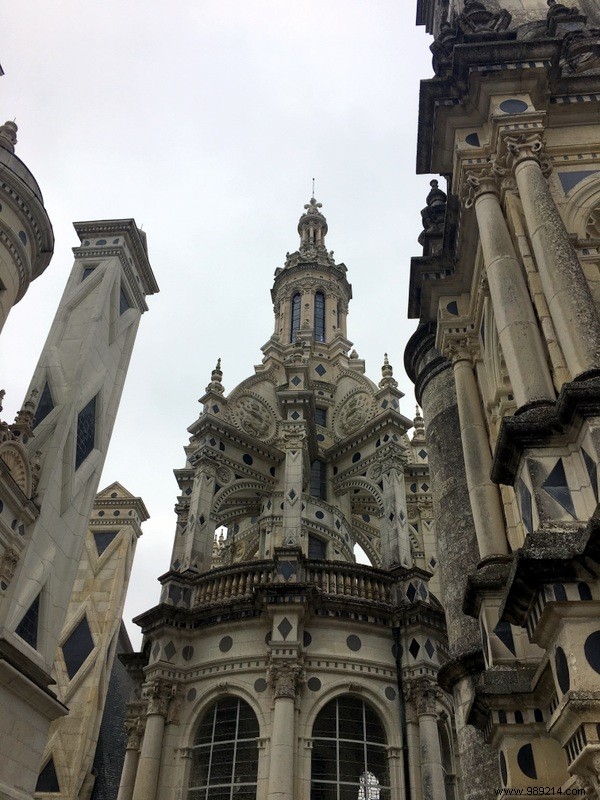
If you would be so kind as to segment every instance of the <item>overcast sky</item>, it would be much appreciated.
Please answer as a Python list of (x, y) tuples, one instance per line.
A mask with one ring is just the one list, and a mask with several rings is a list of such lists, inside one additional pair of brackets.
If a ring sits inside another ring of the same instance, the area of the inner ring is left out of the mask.
[(157, 603), (157, 576), (168, 569), (175, 520), (173, 509), (178, 489), (171, 470), (183, 466), (183, 448), (216, 359), (221, 356), (226, 393), (252, 372), (274, 327), (270, 291), (274, 271), (298, 245), (297, 223), (316, 177), (316, 194), (330, 225), (326, 244), (347, 267), (353, 291), (347, 332), (375, 382), (386, 351), (405, 395), (401, 411), (414, 416), (413, 390), (402, 369), (403, 349), (417, 322), (406, 320), (409, 257), (419, 254), (420, 212), (429, 188), (429, 176), (414, 176), (418, 80), (431, 76), (430, 39), (415, 23), (415, 0), (175, 0), (169, 3), (156, 0), (77, 0), (13, 2), (4, 8), (0, 83), (3, 120), (15, 118), (19, 127), (17, 153), (38, 179), (56, 236), (54, 259), (10, 316), (0, 339), (1, 387), (7, 389), (3, 417), (10, 421), (21, 403), (73, 262), (71, 248), (78, 244), (72, 221), (133, 217), (147, 234), (151, 263), (161, 291), (149, 299), (149, 312), (143, 316), (100, 488), (116, 480), (145, 501), (151, 515), (138, 546), (125, 617), (135, 644), (140, 640), (130, 618)]

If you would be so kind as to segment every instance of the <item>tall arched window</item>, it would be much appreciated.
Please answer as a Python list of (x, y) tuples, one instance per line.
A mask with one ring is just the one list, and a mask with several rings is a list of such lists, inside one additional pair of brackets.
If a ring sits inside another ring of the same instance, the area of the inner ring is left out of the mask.
[(236, 697), (226, 697), (216, 701), (205, 714), (198, 727), (192, 749), (192, 757), (187, 800), (256, 800), (257, 792), (258, 753), (257, 742), (259, 728), (256, 716), (248, 703)]
[(293, 295), (291, 303), (291, 322), (290, 341), (294, 343), (297, 331), (300, 329), (301, 303), (301, 295), (297, 293)]
[(314, 308), (314, 333), (316, 341), (325, 342), (325, 298), (323, 292), (317, 292), (315, 295)]
[(312, 734), (313, 739), (311, 779), (311, 800), (390, 800), (390, 790), (387, 757), (387, 742), (383, 727), (376, 713), (362, 700), (348, 696), (342, 696), (328, 703), (320, 712), (315, 721)]

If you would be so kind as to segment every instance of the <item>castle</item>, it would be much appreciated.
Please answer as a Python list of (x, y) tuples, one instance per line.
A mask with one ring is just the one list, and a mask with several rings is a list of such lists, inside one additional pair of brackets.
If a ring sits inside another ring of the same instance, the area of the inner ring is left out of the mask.
[[(598, 484), (600, 361), (600, 122), (600, 9), (596, 0), (417, 0), (417, 22), (433, 35), (433, 78), (421, 82), (417, 170), (435, 176), (422, 213), (421, 255), (411, 260), (409, 316), (419, 322), (406, 348), (405, 363), (423, 413), (410, 419), (387, 356), (375, 382), (347, 337), (352, 274), (327, 248), (328, 225), (320, 203), (311, 197), (298, 222), (299, 245), (274, 272), (272, 333), (252, 374), (226, 394), (218, 361), (184, 445), (172, 555), (161, 576), (161, 601), (136, 619), (145, 637), (141, 651), (120, 656), (135, 686), (126, 710), (127, 741), (117, 800), (256, 798), (263, 800), (481, 800), (513, 794), (559, 793), (600, 798), (600, 668)], [(94, 498), (139, 318), (156, 287), (143, 234), (131, 219), (77, 224), (76, 263), (23, 407), (13, 425), (2, 424), (0, 471), (0, 661), (2, 696), (0, 798), (92, 797), (91, 765), (107, 684), (107, 664), (116, 651), (122, 596), (101, 607), (101, 589), (86, 577), (104, 565), (122, 585), (146, 511), (144, 505), (116, 483)], [(50, 260), (53, 236), (38, 186), (14, 153), (16, 128), (9, 122), (0, 129), (0, 161), (8, 199), (2, 206), (0, 311), (5, 315)], [(82, 691), (95, 691), (96, 714), (87, 715)], [(358, 545), (371, 565), (355, 562)], [(96, 611), (111, 608), (102, 623)]]

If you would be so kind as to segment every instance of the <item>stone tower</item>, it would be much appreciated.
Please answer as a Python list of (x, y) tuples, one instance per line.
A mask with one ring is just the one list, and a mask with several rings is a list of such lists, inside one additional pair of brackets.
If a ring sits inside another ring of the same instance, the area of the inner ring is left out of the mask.
[[(346, 270), (325, 247), (327, 224), (319, 203), (311, 199), (299, 221), (300, 246), (276, 272), (272, 293), (276, 323), (256, 372), (226, 396), (219, 361), (202, 398), (202, 414), (191, 426), (185, 466), (175, 472), (180, 489), (172, 560), (162, 582), (161, 603), (136, 619), (144, 634), (144, 650), (127, 661), (139, 685), (128, 711), (130, 736), (118, 800), (164, 800), (237, 797), (279, 800), (346, 797), (444, 800), (460, 796), (460, 779), (455, 759), (451, 697), (437, 687), (436, 674), (448, 655), (441, 603), (423, 420), (417, 413), (412, 441), (406, 435), (413, 422), (400, 414), (401, 395), (386, 356), (379, 385), (371, 381), (345, 333), (351, 290)], [(358, 543), (373, 565), (356, 564), (354, 550)], [(224, 525), (228, 536), (215, 547), (215, 532)]]
[(598, 537), (598, 427), (600, 379), (600, 166), (600, 8), (595, 0), (559, 3), (555, 0), (421, 0), (417, 21), (436, 37), (432, 46), (434, 77), (421, 83), (417, 170), (446, 177), (447, 195), (434, 180), (423, 215), (422, 254), (411, 263), (409, 314), (420, 323), (406, 350), (406, 364), (424, 411), (437, 539), (451, 659), (440, 671), (440, 685), (455, 696), (457, 735), (467, 798), (491, 798), (495, 787), (541, 794), (541, 788), (586, 791), (588, 797), (600, 797), (600, 597)]
[[(91, 513), (141, 315), (147, 308), (145, 297), (158, 290), (148, 259), (145, 237), (132, 220), (76, 223), (81, 245), (75, 248), (75, 263), (31, 384), (29, 397), (12, 426), (2, 425), (1, 465), (8, 465), (12, 482), (6, 481), (8, 504), (1, 503), (3, 548), (0, 570), (0, 755), (0, 797), (20, 798), (33, 795), (51, 721), (67, 711), (48, 686), (52, 683), (51, 672), (65, 620)], [(11, 507), (19, 489), (24, 497), (23, 515), (10, 520)]]

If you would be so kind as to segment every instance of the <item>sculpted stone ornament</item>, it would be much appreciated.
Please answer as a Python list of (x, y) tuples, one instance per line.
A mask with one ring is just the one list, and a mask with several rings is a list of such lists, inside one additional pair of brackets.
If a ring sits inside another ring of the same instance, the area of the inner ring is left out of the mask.
[(3, 554), (0, 563), (0, 585), (4, 590), (13, 578), (19, 559), (19, 555), (15, 550), (8, 548)]
[(406, 699), (414, 704), (415, 709), (418, 716), (427, 714), (432, 715), (437, 714), (437, 702), (443, 698), (443, 694), (440, 688), (428, 679), (417, 679), (409, 683), (406, 688)]
[(507, 29), (511, 21), (512, 17), (508, 11), (504, 10), (496, 12), (489, 11), (486, 4), (480, 0), (465, 0), (463, 12), (458, 15), (456, 22), (459, 29), (466, 35), (473, 34), (496, 34), (501, 33)]
[(336, 427), (340, 435), (344, 436), (349, 435), (360, 428), (367, 420), (370, 408), (370, 397), (366, 392), (360, 391), (352, 395), (344, 400), (341, 405), (336, 416)]
[(505, 136), (504, 143), (507, 151), (506, 158), (507, 167), (513, 171), (517, 165), (526, 160), (535, 160), (539, 165), (544, 175), (547, 176), (551, 171), (551, 165), (545, 151), (545, 143), (540, 132), (535, 133), (521, 134), (515, 137), (511, 136)]
[(269, 438), (274, 434), (275, 421), (271, 411), (265, 402), (253, 395), (244, 395), (237, 400), (234, 412), (236, 422), (242, 430), (252, 436), (260, 438)]
[(600, 29), (589, 30), (584, 29), (568, 33), (563, 39), (560, 62), (564, 74), (580, 74), (600, 68)]
[(472, 171), (467, 172), (465, 179), (463, 195), (462, 199), (466, 209), (474, 207), (477, 198), (484, 194), (489, 193), (499, 196), (498, 174), (492, 165), (491, 165), (476, 172)]
[(301, 663), (294, 661), (272, 661), (269, 666), (267, 673), (269, 682), (273, 688), (275, 698), (287, 698), (296, 699), (296, 693), (299, 687), (305, 683), (305, 670)]
[(145, 726), (143, 717), (136, 714), (128, 715), (128, 716), (125, 722), (125, 728), (127, 735), (127, 749), (139, 750), (142, 740)]
[(449, 341), (445, 349), (445, 353), (453, 364), (462, 361), (466, 361), (470, 364), (473, 364), (475, 359), (479, 352), (479, 348), (477, 342), (474, 337), (465, 337), (458, 340)]
[(177, 684), (159, 678), (154, 680), (146, 687), (145, 694), (148, 700), (147, 711), (147, 715), (156, 714), (167, 718), (170, 701), (177, 696)]

